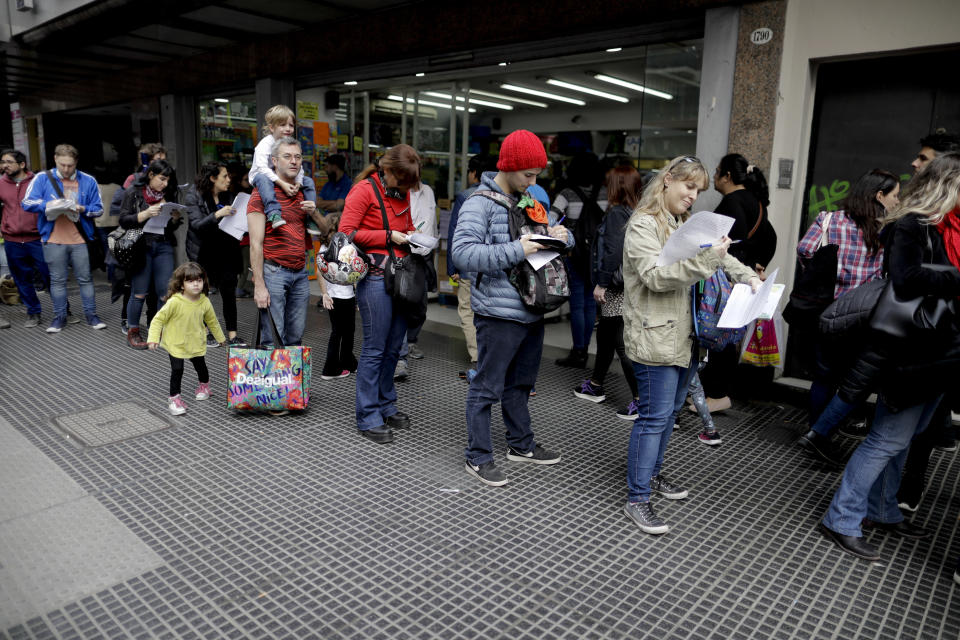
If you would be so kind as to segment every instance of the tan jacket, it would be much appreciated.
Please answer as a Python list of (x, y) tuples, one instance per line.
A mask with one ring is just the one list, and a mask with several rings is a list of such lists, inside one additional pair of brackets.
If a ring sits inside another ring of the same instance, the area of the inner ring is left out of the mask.
[[(660, 231), (655, 216), (635, 212), (629, 220), (625, 236), (623, 267), (625, 294), (623, 313), (626, 354), (635, 362), (653, 366), (689, 366), (691, 361), (693, 325), (692, 313), (691, 286), (700, 280), (709, 278), (720, 266), (732, 281), (745, 283), (757, 274), (728, 254), (721, 260), (713, 248), (703, 249), (696, 257), (658, 268), (655, 263), (668, 237)], [(670, 221), (671, 231), (680, 226), (672, 215)]]

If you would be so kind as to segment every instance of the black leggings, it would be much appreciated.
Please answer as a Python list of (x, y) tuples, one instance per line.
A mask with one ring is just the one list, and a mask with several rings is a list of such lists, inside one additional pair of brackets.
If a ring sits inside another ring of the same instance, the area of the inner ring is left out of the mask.
[(612, 362), (614, 351), (619, 356), (621, 367), (634, 399), (638, 396), (637, 382), (632, 364), (625, 352), (623, 333), (624, 329), (624, 324), (622, 316), (601, 317), (600, 317), (596, 334), (597, 338), (597, 350), (593, 375), (591, 379), (601, 385)]
[[(184, 369), (184, 359), (178, 358), (170, 355), (171, 369), (171, 373), (169, 393), (171, 398), (181, 393), (181, 385)], [(209, 373), (206, 365), (204, 356), (199, 356), (189, 359), (197, 372), (199, 383), (209, 383)]]
[(328, 344), (326, 360), (321, 375), (333, 376), (338, 375), (345, 369), (355, 373), (358, 364), (353, 352), (355, 328), (356, 298), (345, 299), (333, 298), (333, 309), (329, 311), (332, 328)]

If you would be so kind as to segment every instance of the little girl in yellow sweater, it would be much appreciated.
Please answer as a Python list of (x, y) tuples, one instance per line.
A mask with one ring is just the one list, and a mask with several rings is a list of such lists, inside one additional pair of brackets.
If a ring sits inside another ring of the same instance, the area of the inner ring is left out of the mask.
[(180, 395), (185, 359), (189, 359), (197, 372), (199, 384), (195, 396), (196, 400), (205, 400), (210, 397), (209, 374), (205, 361), (207, 327), (221, 346), (227, 342), (207, 294), (209, 290), (208, 278), (202, 267), (194, 262), (188, 262), (178, 267), (173, 273), (168, 286), (167, 299), (150, 324), (148, 339), (148, 349), (155, 350), (159, 344), (168, 352), (171, 364), (171, 372), (168, 407), (171, 414), (180, 415), (186, 412), (186, 407)]

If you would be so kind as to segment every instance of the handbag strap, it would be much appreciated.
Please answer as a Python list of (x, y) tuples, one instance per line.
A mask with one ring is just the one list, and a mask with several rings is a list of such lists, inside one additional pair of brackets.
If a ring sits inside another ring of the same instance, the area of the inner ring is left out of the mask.
[(268, 308), (257, 308), (258, 312), (257, 323), (256, 321), (257, 329), (254, 346), (260, 345), (262, 322), (265, 313), (269, 319), (269, 325), (272, 331), (274, 342), (273, 344), (275, 348), (283, 348), (284, 346), (274, 319)]
[(818, 247), (818, 249), (821, 248), (827, 244), (829, 224), (833, 215), (832, 212), (828, 212), (825, 216), (823, 221), (820, 240)]
[[(45, 173), (51, 185), (57, 194), (59, 198), (64, 199), (64, 194), (60, 185), (53, 176), (52, 172), (48, 168)], [(87, 237), (85, 232), (78, 218), (74, 223), (78, 231), (85, 242), (90, 242)]]
[(758, 200), (758, 205), (759, 211), (757, 220), (755, 224), (751, 230), (746, 236), (746, 240), (749, 240), (755, 234), (759, 227), (763, 218), (763, 205)]
[(390, 237), (391, 231), (383, 197), (381, 195), (376, 182), (372, 177), (368, 177), (367, 179), (370, 183), (374, 193), (378, 200), (383, 220), (384, 228), (387, 233), (386, 246), (391, 259), (395, 261), (396, 257), (392, 247), (392, 243)]

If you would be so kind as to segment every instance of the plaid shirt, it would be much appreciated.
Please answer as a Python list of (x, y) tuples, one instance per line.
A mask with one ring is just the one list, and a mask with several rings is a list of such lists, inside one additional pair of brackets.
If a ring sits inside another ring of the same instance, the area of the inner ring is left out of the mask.
[[(882, 246), (876, 255), (871, 255), (864, 242), (862, 233), (853, 220), (846, 216), (843, 211), (835, 211), (830, 218), (826, 244), (839, 245), (837, 282), (834, 295), (835, 299), (844, 293), (866, 282), (882, 276), (883, 254)], [(822, 226), (827, 212), (821, 212), (796, 247), (802, 262), (813, 257), (819, 246), (822, 233)]]

